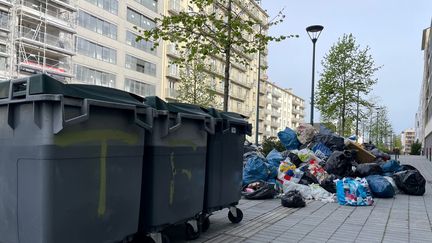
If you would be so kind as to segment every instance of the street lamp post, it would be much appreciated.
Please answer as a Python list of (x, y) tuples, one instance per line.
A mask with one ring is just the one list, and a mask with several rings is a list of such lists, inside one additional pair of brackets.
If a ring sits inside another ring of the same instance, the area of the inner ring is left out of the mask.
[(312, 78), (311, 97), (311, 107), (310, 124), (313, 125), (314, 105), (314, 96), (315, 68), (315, 45), (324, 27), (320, 25), (313, 25), (308, 27), (307, 26), (306, 30), (313, 44), (313, 51), (312, 70)]
[[(258, 69), (257, 78), (258, 80), (257, 85), (256, 104), (256, 127), (255, 132), (256, 130), (255, 137), (255, 143), (258, 147), (259, 141), (259, 110), (260, 92), (261, 74), (261, 52), (262, 51), (258, 50)], [(262, 27), (260, 23), (259, 28), (259, 32), (261, 35), (262, 31)]]

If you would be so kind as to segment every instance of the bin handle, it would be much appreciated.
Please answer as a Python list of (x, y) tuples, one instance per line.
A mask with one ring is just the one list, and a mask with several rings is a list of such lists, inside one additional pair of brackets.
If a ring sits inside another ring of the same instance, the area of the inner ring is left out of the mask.
[[(69, 119), (65, 119), (65, 115), (66, 111), (65, 106), (65, 102), (62, 98), (61, 105), (61, 113), (63, 121), (62, 126), (56, 128), (55, 134), (59, 132), (65, 127), (83, 122), (89, 119), (90, 113), (90, 106), (108, 107), (111, 108), (125, 110), (130, 110), (134, 112), (134, 122), (139, 126), (147, 130), (151, 131), (153, 126), (152, 119), (149, 119), (145, 122), (138, 118), (138, 113), (136, 106), (127, 104), (123, 104), (100, 101), (88, 99), (84, 99), (81, 109), (82, 114), (75, 117)], [(148, 108), (146, 110), (146, 116), (148, 117), (150, 111), (152, 110)]]
[[(189, 114), (185, 113), (177, 113), (176, 120), (176, 124), (175, 124), (167, 129), (166, 133), (163, 135), (166, 136), (174, 132), (180, 128), (182, 124), (182, 119), (185, 118), (199, 120), (203, 120), (203, 126), (206, 131), (211, 134), (214, 134), (215, 130), (215, 123), (213, 118), (211, 118), (207, 119), (207, 118), (200, 115)], [(209, 122), (209, 126), (207, 125)]]
[[(10, 82), (9, 95), (9, 99), (11, 100), (15, 98), (25, 97), (28, 96), (29, 89), (28, 88), (28, 78), (20, 78), (22, 79), (11, 80)], [(18, 90), (19, 86), (24, 84), (25, 85), (25, 89), (22, 89)]]

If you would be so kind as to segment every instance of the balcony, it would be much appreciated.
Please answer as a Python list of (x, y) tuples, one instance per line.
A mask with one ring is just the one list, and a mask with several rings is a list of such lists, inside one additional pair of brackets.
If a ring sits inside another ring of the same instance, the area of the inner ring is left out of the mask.
[(294, 98), (292, 100), (292, 104), (295, 106), (300, 106), (301, 104), (301, 102)]
[(230, 96), (237, 99), (244, 101), (246, 100), (247, 94), (245, 93), (242, 94), (238, 92), (233, 92), (231, 88)]
[(166, 70), (166, 76), (168, 76), (175, 79), (180, 79), (180, 72), (178, 68), (176, 67), (178, 66), (168, 66)]
[(266, 107), (267, 103), (267, 101), (263, 99), (260, 98), (259, 102), (259, 106), (263, 108)]
[(178, 95), (178, 91), (173, 88), (166, 88), (166, 92), (167, 98), (177, 99)]
[(34, 18), (38, 20), (42, 19), (46, 19), (49, 24), (68, 31), (75, 33), (75, 20), (73, 12), (68, 12), (63, 9), (58, 8), (56, 9), (48, 9), (44, 7), (28, 1), (21, 1), (21, 4), (18, 5), (18, 9), (25, 12)]
[(184, 10), (184, 9), (181, 5), (181, 1), (179, 0), (170, 0), (169, 3), (168, 11), (172, 14), (178, 14), (179, 12), (183, 12)]
[(175, 45), (173, 44), (168, 44), (167, 49), (167, 54), (171, 56), (176, 58), (180, 57), (180, 51), (176, 49)]
[(283, 96), (282, 95), (281, 91), (277, 90), (278, 89), (273, 89), (272, 92), (272, 96), (275, 97), (279, 98)]
[(52, 2), (62, 6), (72, 11), (77, 11), (77, 4), (76, 0), (52, 0), (49, 2)]
[(62, 37), (46, 33), (40, 31), (38, 32), (34, 29), (22, 26), (18, 30), (18, 40), (31, 44), (43, 47), (47, 46), (46, 47), (52, 50), (56, 53), (61, 52), (68, 55), (75, 55), (73, 38), (69, 37)]
[(303, 111), (299, 109), (292, 109), (292, 113), (295, 114), (303, 114)]
[(45, 64), (44, 61), (44, 57), (36, 55), (27, 53), (24, 57), (19, 57), (18, 66), (20, 70), (34, 73), (41, 72), (46, 72), (62, 76), (69, 77), (73, 77), (72, 72), (72, 65), (71, 58), (66, 57), (64, 58), (56, 59), (45, 57)]
[(261, 59), (261, 66), (264, 67), (268, 67), (268, 61), (263, 59)]
[(280, 122), (272, 120), (271, 123), (271, 127), (278, 129), (280, 126)]
[(272, 104), (271, 102), (272, 106), (273, 106), (278, 108), (282, 106), (282, 102), (278, 99), (272, 99)]
[(272, 110), (271, 116), (274, 117), (280, 117), (281, 115), (280, 111), (274, 110)]

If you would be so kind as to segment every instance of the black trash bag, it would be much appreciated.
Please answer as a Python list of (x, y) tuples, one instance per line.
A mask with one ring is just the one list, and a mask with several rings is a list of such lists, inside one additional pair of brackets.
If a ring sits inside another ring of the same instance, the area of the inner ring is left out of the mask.
[(288, 157), (293, 164), (298, 168), (300, 167), (301, 163), (303, 163), (303, 161), (301, 161), (301, 160), (296, 154), (292, 153), (291, 153), (287, 155), (289, 156)]
[(285, 193), (281, 198), (281, 202), (282, 206), (286, 207), (293, 208), (305, 207), (305, 201), (303, 197), (299, 191), (295, 190)]
[(316, 134), (313, 140), (314, 143), (318, 143), (320, 142), (333, 151), (343, 151), (345, 146), (344, 142), (344, 138), (334, 135), (332, 135)]
[(354, 159), (353, 158), (351, 151), (347, 150), (343, 151), (336, 151), (332, 153), (332, 154), (328, 159), (326, 163), (324, 168), (329, 174), (333, 174), (340, 177), (344, 177), (351, 176), (352, 174), (352, 164)]
[(418, 170), (406, 170), (404, 171), (398, 172), (393, 175), (393, 179), (394, 179), (398, 188), (405, 193), (409, 195), (417, 195), (422, 196), (425, 192), (425, 187), (426, 181), (425, 179)]
[(363, 147), (367, 150), (370, 151), (376, 148), (375, 145), (374, 145), (370, 143), (363, 143)]
[(333, 176), (331, 176), (321, 181), (320, 186), (327, 191), (331, 193), (336, 193), (336, 183), (334, 181), (335, 177)]
[(319, 183), (316, 177), (312, 174), (311, 174), (309, 170), (306, 170), (302, 176), (298, 184), (308, 185), (313, 184), (319, 184)]
[[(250, 200), (269, 199), (273, 199), (278, 193), (276, 189), (274, 184), (268, 183), (264, 181), (261, 181), (257, 182), (251, 183), (243, 187), (242, 194), (245, 198)], [(254, 191), (252, 192), (244, 191), (251, 185), (253, 185), (254, 189)]]
[(418, 171), (417, 168), (416, 168), (413, 166), (407, 164), (403, 164), (403, 166), (402, 164), (399, 170), (400, 171), (413, 170)]
[(362, 164), (358, 164), (355, 171), (354, 176), (356, 177), (360, 177), (362, 178), (371, 175), (379, 175), (383, 174), (383, 172), (382, 168), (379, 164), (373, 163), (366, 163)]

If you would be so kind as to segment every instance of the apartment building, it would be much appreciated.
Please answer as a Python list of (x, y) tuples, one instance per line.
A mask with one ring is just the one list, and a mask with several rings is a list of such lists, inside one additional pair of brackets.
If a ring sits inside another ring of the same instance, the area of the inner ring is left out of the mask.
[[(0, 0), (0, 79), (7, 79), (45, 72), (65, 82), (93, 84), (125, 90), (142, 96), (157, 95), (169, 101), (175, 101), (179, 84), (180, 69), (171, 62), (180, 55), (174, 45), (167, 42), (153, 50), (153, 43), (144, 41), (136, 42), (135, 39), (139, 33), (133, 28), (149, 29), (155, 26), (154, 19), (162, 14), (176, 14), (180, 11), (193, 9), (186, 0), (24, 0)], [(228, 105), (230, 111), (237, 112), (249, 118), (250, 123), (255, 124), (257, 92), (260, 97), (259, 107), (261, 111), (260, 116), (259, 137), (274, 135), (286, 126), (295, 127), (303, 118), (303, 101), (289, 90), (282, 89), (268, 82), (266, 70), (262, 69), (258, 72), (259, 67), (266, 67), (268, 51), (265, 50), (258, 54), (244, 54), (249, 65), (233, 62), (230, 68), (230, 89)], [(224, 60), (220, 55), (207, 59), (209, 82), (216, 93), (215, 106), (222, 109), (224, 88)], [(245, 18), (252, 18), (264, 25), (268, 22), (268, 16), (256, 0), (234, 1), (235, 8), (241, 10)], [(260, 91), (256, 92), (258, 80), (260, 80)], [(263, 33), (267, 32), (267, 28), (261, 28)], [(215, 7), (214, 11), (223, 11)], [(261, 27), (256, 26), (256, 32)]]
[[(294, 94), (292, 89), (284, 89), (274, 83), (266, 81), (264, 84), (265, 99), (261, 102), (260, 98), (260, 112), (259, 114), (260, 118), (259, 140), (260, 142), (262, 137), (266, 137), (277, 136), (278, 132), (283, 130), (287, 127), (294, 129), (300, 124), (304, 122), (304, 100)], [(255, 116), (250, 119), (255, 121)], [(255, 134), (255, 130), (252, 132)]]
[(404, 130), (401, 134), (402, 152), (402, 153), (406, 154), (410, 154), (411, 150), (411, 146), (415, 141), (415, 136), (416, 138), (415, 132), (416, 131), (412, 128)]
[(423, 31), (421, 49), (424, 53), (424, 66), (423, 79), (420, 94), (420, 99), (418, 111), (416, 114), (416, 129), (418, 133), (418, 139), (422, 144), (423, 152), (431, 148), (432, 148), (432, 102), (431, 98), (432, 82), (432, 44), (431, 46), (432, 32), (431, 30), (432, 26), (431, 22), (431, 27), (427, 28)]

